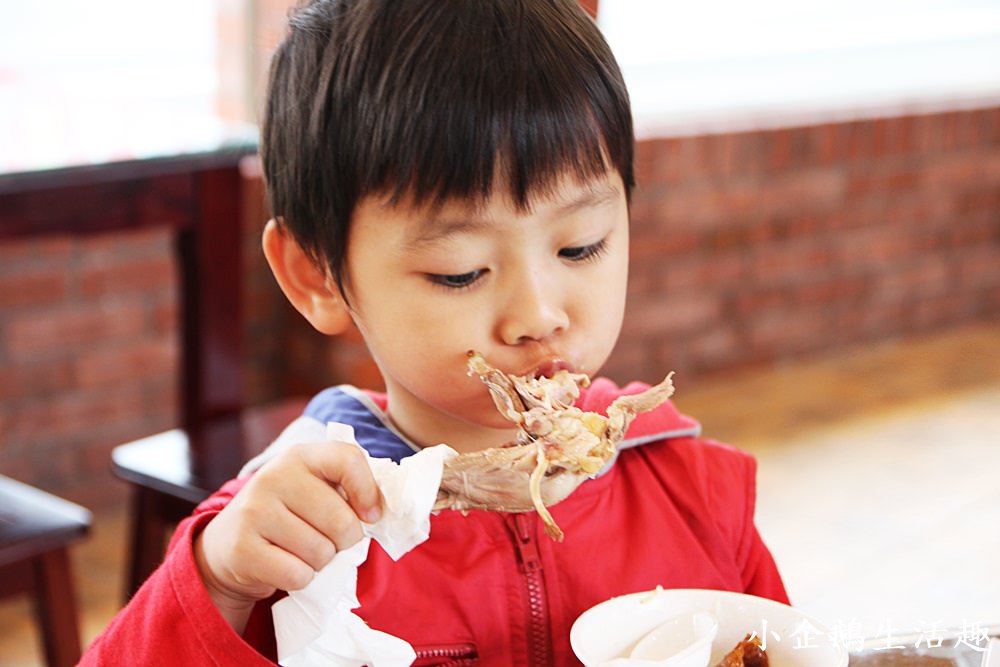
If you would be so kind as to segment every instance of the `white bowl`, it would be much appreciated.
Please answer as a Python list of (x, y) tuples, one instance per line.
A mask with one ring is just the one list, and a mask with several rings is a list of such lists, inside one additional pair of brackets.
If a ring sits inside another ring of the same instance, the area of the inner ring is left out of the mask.
[(792, 607), (759, 597), (730, 592), (699, 589), (659, 589), (612, 598), (583, 613), (572, 626), (570, 639), (574, 654), (588, 667), (598, 667), (612, 661), (621, 666), (638, 642), (667, 620), (681, 615), (707, 612), (714, 615), (718, 622), (718, 630), (708, 662), (709, 667), (716, 664), (748, 634), (755, 633), (765, 644), (770, 667), (846, 667), (849, 655), (842, 644), (834, 641), (826, 627)]

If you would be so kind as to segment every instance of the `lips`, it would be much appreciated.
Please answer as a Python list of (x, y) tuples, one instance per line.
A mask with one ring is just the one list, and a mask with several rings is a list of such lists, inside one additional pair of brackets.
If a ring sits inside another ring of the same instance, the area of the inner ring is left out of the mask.
[(562, 370), (574, 372), (574, 365), (563, 359), (555, 358), (545, 360), (535, 366), (533, 370), (528, 375), (537, 379), (543, 377), (551, 377), (557, 372)]
[[(538, 362), (533, 366), (529, 366), (522, 372), (512, 372), (508, 375), (536, 379), (543, 378), (550, 378), (560, 371), (567, 371), (571, 373), (576, 373), (577, 371), (575, 364), (565, 359), (555, 356), (551, 356)], [(471, 358), (478, 353), (472, 350), (467, 351), (467, 357)]]

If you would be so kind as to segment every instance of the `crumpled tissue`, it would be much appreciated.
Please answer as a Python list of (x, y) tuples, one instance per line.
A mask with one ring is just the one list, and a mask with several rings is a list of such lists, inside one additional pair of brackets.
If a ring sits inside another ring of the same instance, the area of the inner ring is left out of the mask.
[[(375, 539), (394, 561), (429, 537), (430, 515), (439, 488), (444, 462), (457, 453), (445, 444), (424, 449), (397, 464), (389, 459), (367, 458), (383, 497), (382, 517), (374, 524), (362, 523), (365, 537), (352, 547), (338, 552), (304, 589), (289, 592), (288, 596), (273, 605), (272, 610), (280, 665), (285, 667), (342, 666), (400, 667), (412, 664), (416, 653), (406, 641), (370, 627), (352, 611), (360, 606), (357, 596), (357, 568), (366, 560), (371, 540)], [(326, 439), (356, 444), (352, 426), (331, 422), (326, 428)]]

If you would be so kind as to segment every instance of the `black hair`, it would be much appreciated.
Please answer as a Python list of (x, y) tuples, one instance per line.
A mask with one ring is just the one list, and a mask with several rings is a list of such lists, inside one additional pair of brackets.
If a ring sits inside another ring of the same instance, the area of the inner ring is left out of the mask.
[(593, 21), (574, 0), (313, 0), (291, 11), (288, 34), (273, 56), (262, 132), (261, 153), (270, 208), (314, 261), (325, 263), (343, 292), (343, 266), (351, 216), (360, 199), (373, 195), (408, 196), (417, 204), (436, 203), (455, 197), (484, 201), (501, 183), (517, 206), (527, 210), (533, 197), (547, 193), (567, 171), (585, 180), (614, 169), (621, 175), (628, 196), (634, 184), (632, 119), (626, 88), (613, 55)]

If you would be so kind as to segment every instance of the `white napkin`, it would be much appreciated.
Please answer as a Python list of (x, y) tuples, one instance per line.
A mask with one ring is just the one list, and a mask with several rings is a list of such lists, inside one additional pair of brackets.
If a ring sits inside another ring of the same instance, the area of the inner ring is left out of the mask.
[[(272, 610), (280, 665), (285, 667), (332, 666), (400, 667), (412, 664), (416, 654), (405, 640), (371, 628), (352, 611), (360, 606), (357, 596), (357, 569), (366, 560), (371, 539), (375, 539), (394, 561), (429, 537), (431, 508), (436, 499), (444, 462), (457, 453), (445, 444), (424, 449), (397, 464), (390, 460), (367, 458), (383, 496), (382, 518), (374, 524), (362, 524), (366, 536), (351, 548), (338, 552), (305, 589), (289, 592), (288, 596), (273, 605)], [(352, 426), (331, 422), (326, 429), (326, 439), (356, 444)], [(319, 439), (299, 422), (296, 428), (296, 437), (314, 440)]]

